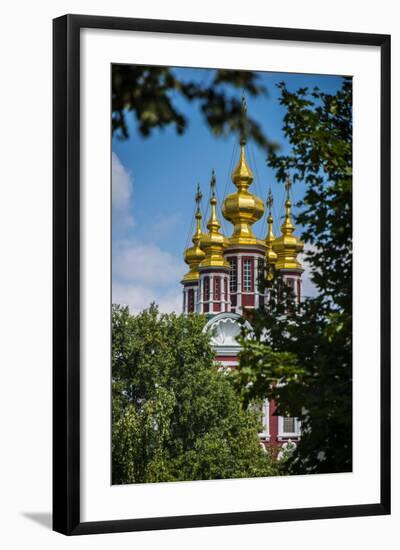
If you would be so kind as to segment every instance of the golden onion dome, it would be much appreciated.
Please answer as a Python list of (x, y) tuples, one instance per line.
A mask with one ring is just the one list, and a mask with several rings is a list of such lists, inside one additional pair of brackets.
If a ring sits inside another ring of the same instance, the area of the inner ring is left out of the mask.
[(273, 233), (273, 222), (272, 211), (271, 213), (273, 202), (273, 197), (270, 189), (269, 191), (268, 196), (266, 203), (269, 211), (267, 221), (268, 227), (267, 234), (265, 239), (266, 253), (266, 261), (268, 267), (274, 267), (277, 261), (278, 257), (276, 253), (273, 249), (273, 244), (275, 240), (275, 237)]
[(247, 163), (245, 155), (245, 140), (241, 139), (241, 151), (238, 163), (232, 174), (232, 180), (238, 191), (226, 197), (223, 204), (222, 211), (223, 216), (234, 225), (234, 230), (232, 235), (229, 240), (230, 245), (235, 244), (257, 244), (258, 241), (252, 230), (251, 226), (263, 216), (264, 210), (264, 206), (263, 201), (248, 190), (254, 178), (251, 170)]
[(207, 224), (208, 233), (203, 234), (201, 238), (200, 245), (205, 254), (205, 258), (200, 262), (199, 268), (214, 267), (230, 268), (230, 264), (225, 259), (223, 253), (228, 244), (226, 237), (219, 231), (221, 227), (216, 211), (217, 200), (215, 194), (215, 190), (216, 180), (214, 171), (212, 171), (211, 184), (211, 200), (210, 198), (211, 211), (210, 218)]
[(282, 235), (275, 239), (272, 246), (278, 257), (276, 264), (276, 269), (295, 269), (303, 271), (301, 264), (297, 259), (297, 255), (304, 249), (304, 243), (299, 239), (293, 235), (295, 228), (291, 220), (291, 208), (290, 193), (291, 183), (289, 179), (285, 184), (287, 195), (285, 205), (286, 212), (284, 221), (281, 227)]
[(192, 238), (193, 246), (187, 249), (184, 254), (184, 260), (189, 266), (189, 271), (183, 278), (183, 282), (196, 282), (199, 278), (199, 274), (198, 267), (200, 263), (205, 257), (205, 253), (200, 247), (200, 242), (202, 237), (201, 224), (201, 220), (202, 218), (200, 208), (200, 203), (202, 196), (199, 185), (198, 185), (195, 199), (197, 204), (197, 209), (195, 217), (196, 219), (196, 227), (195, 232)]

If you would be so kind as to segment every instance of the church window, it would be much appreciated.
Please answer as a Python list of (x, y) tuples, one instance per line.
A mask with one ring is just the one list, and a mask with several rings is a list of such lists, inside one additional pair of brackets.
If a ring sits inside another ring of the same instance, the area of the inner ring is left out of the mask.
[(221, 281), (220, 277), (214, 277), (214, 300), (219, 301), (221, 298)]
[(289, 416), (279, 416), (278, 421), (278, 437), (284, 438), (287, 437), (296, 437), (296, 438), (301, 436), (301, 423), (298, 418)]
[(265, 263), (263, 258), (259, 258), (258, 261), (258, 286), (259, 288), (264, 278)]
[(283, 420), (283, 432), (286, 433), (295, 433), (296, 431), (295, 418), (293, 417), (284, 417)]
[(230, 258), (231, 269), (230, 278), (230, 292), (234, 293), (237, 292), (237, 258)]
[(286, 281), (287, 284), (293, 293), (294, 293), (294, 279), (292, 278), (288, 278)]
[(188, 311), (189, 313), (194, 312), (194, 289), (189, 289), (188, 296)]
[(205, 301), (209, 301), (210, 297), (210, 280), (209, 276), (207, 276), (204, 278), (203, 295), (203, 300)]
[(249, 291), (253, 291), (253, 264), (252, 259), (244, 259), (243, 262), (243, 290), (249, 292)]

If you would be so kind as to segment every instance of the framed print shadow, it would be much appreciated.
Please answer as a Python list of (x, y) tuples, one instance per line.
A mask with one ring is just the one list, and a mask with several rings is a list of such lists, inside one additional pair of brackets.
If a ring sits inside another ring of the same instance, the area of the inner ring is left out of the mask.
[(53, 529), (68, 535), (390, 514), (390, 36), (384, 35), (187, 22), (67, 15), (54, 20), (53, 289)]

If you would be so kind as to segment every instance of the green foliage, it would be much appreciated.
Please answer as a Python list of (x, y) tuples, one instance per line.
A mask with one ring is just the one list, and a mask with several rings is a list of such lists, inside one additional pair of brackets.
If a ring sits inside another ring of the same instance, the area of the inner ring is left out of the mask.
[(290, 473), (317, 473), (350, 471), (352, 467), (352, 244), (351, 217), (352, 157), (351, 80), (345, 79), (341, 90), (334, 95), (326, 94), (315, 88), (310, 94), (305, 88), (292, 93), (281, 83), (281, 104), (285, 106), (284, 132), (292, 147), (288, 155), (269, 154), (269, 163), (276, 171), (278, 181), (284, 181), (289, 172), (295, 181), (302, 180), (307, 186), (304, 198), (299, 204), (300, 212), (296, 221), (304, 227), (302, 238), (312, 246), (306, 252), (313, 280), (320, 294), (316, 297), (305, 300), (299, 308), (285, 291), (281, 276), (276, 275), (269, 288), (270, 296), (267, 309), (255, 312), (250, 319), (255, 332), (242, 340), (244, 346), (238, 371), (232, 375), (246, 405), (254, 399), (266, 396), (278, 402), (278, 414), (298, 417), (302, 423), (302, 438), (296, 450), (287, 462)]
[(287, 110), (284, 120), (283, 132), (291, 144), (291, 152), (287, 155), (278, 155), (272, 151), (269, 157), (269, 165), (275, 169), (278, 181), (283, 182), (290, 172), (294, 182), (300, 180), (306, 183), (307, 187), (303, 200), (299, 204), (301, 211), (296, 221), (304, 227), (302, 238), (308, 245), (307, 258), (312, 267), (313, 281), (325, 299), (333, 302), (344, 311), (351, 314), (352, 234), (352, 84), (350, 79), (344, 79), (343, 87), (334, 95), (327, 94), (316, 88), (310, 94), (306, 88), (293, 93), (289, 92), (284, 83), (280, 83), (281, 95), (281, 103)]
[(244, 410), (226, 374), (217, 370), (213, 361), (214, 355), (209, 343), (209, 335), (202, 332), (206, 319), (198, 315), (182, 316), (160, 314), (154, 305), (138, 315), (131, 315), (126, 307), (113, 306), (112, 384), (113, 404), (113, 462), (112, 475), (114, 484), (245, 477), (278, 475), (278, 467), (267, 453), (262, 450), (258, 437), (258, 420), (253, 412)]
[[(112, 74), (112, 121), (113, 135), (126, 140), (129, 136), (127, 118), (129, 112), (136, 117), (139, 132), (143, 136), (150, 136), (155, 129), (162, 129), (170, 125), (174, 126), (178, 134), (183, 134), (189, 124), (177, 105), (179, 98), (197, 104), (207, 124), (213, 133), (218, 136), (244, 132), (265, 150), (272, 150), (277, 146), (264, 135), (258, 122), (242, 113), (241, 102), (236, 95), (244, 90), (251, 95), (256, 96), (267, 93), (265, 88), (258, 83), (258, 75), (251, 71), (228, 70), (222, 69), (210, 71), (212, 75), (211, 83), (207, 84), (180, 79), (172, 68), (164, 67), (125, 65), (113, 65)], [(233, 95), (229, 94), (232, 89)]]

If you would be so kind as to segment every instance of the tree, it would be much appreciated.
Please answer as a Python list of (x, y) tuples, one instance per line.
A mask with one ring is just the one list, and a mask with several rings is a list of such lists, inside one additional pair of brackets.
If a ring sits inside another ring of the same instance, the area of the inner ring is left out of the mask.
[[(170, 125), (174, 127), (179, 135), (187, 129), (187, 120), (177, 105), (177, 98), (198, 104), (207, 124), (215, 135), (228, 135), (233, 132), (240, 134), (245, 131), (248, 137), (267, 150), (273, 150), (276, 146), (263, 132), (258, 122), (243, 113), (241, 101), (237, 97), (237, 90), (244, 91), (253, 96), (265, 94), (266, 90), (259, 82), (259, 75), (251, 71), (229, 70), (223, 69), (211, 70), (211, 82), (207, 85), (191, 80), (186, 80), (179, 77), (177, 71), (169, 67), (163, 67), (132, 65), (113, 65), (112, 74), (112, 125), (113, 135), (124, 140), (129, 137), (127, 119), (128, 113), (135, 116), (140, 134), (145, 137), (150, 136), (155, 129), (162, 129)], [(230, 96), (230, 89), (235, 93)]]
[(299, 204), (300, 212), (296, 221), (303, 226), (302, 239), (311, 246), (306, 252), (306, 259), (311, 267), (311, 277), (319, 292), (317, 297), (307, 299), (298, 307), (278, 274), (268, 284), (269, 300), (267, 309), (255, 312), (250, 320), (254, 328), (253, 334), (242, 339), (243, 349), (238, 370), (234, 375), (245, 405), (255, 399), (266, 396), (278, 402), (277, 414), (298, 417), (302, 422), (302, 435), (300, 443), (288, 463), (290, 473), (316, 473), (352, 471), (352, 241), (351, 218), (352, 156), (351, 79), (344, 79), (341, 89), (335, 95), (327, 94), (315, 87), (311, 93), (305, 88), (291, 93), (284, 84), (280, 83), (281, 94), (280, 103), (286, 107), (283, 130), (291, 145), (291, 151), (287, 155), (269, 154), (269, 165), (275, 169), (278, 181), (283, 182), (290, 173), (295, 182), (300, 180), (306, 182), (306, 192)]
[(258, 439), (258, 420), (254, 412), (244, 410), (227, 376), (216, 368), (208, 334), (202, 333), (206, 319), (199, 315), (160, 314), (155, 305), (137, 315), (130, 315), (128, 308), (114, 305), (112, 315), (113, 330), (112, 357), (113, 430), (112, 435), (113, 484), (128, 483), (248, 477), (275, 475), (279, 472), (270, 455), (263, 450)]

